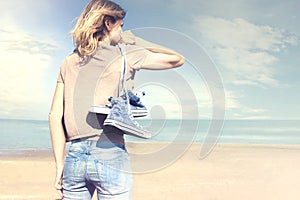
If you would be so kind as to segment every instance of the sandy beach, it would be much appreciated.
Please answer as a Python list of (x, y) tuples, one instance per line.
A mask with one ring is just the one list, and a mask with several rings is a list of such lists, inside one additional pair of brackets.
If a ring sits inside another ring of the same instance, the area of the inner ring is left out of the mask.
[[(300, 200), (300, 145), (261, 145), (239, 144), (218, 144), (211, 153), (205, 159), (199, 160), (199, 154), (202, 144), (194, 144), (179, 158), (174, 158), (171, 163), (162, 165), (151, 172), (145, 173), (141, 171), (134, 175), (134, 185), (133, 200), (177, 200), (182, 199), (193, 200)], [(50, 151), (27, 151), (26, 152), (12, 155), (8, 153), (0, 155), (0, 199), (24, 199), (53, 200), (59, 198), (53, 186), (55, 171), (55, 165)], [(134, 159), (136, 154), (148, 154), (154, 151), (163, 151), (165, 145), (161, 144), (136, 144), (130, 143), (127, 147), (130, 154), (132, 154), (132, 165), (133, 169), (140, 169), (143, 165), (147, 166), (147, 163), (138, 163), (139, 161)], [(157, 163), (161, 158), (157, 157)]]

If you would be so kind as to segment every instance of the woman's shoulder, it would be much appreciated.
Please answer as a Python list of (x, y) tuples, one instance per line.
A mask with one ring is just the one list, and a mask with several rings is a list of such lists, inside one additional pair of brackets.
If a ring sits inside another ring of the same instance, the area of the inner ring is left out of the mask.
[(64, 68), (69, 67), (74, 65), (78, 65), (81, 61), (82, 62), (83, 59), (79, 56), (79, 54), (74, 51), (75, 52), (73, 52), (65, 57), (61, 62), (61, 67)]
[(126, 44), (125, 47), (126, 51), (126, 55), (129, 56), (135, 57), (135, 56), (146, 55), (148, 51), (148, 50), (143, 47), (133, 44)]

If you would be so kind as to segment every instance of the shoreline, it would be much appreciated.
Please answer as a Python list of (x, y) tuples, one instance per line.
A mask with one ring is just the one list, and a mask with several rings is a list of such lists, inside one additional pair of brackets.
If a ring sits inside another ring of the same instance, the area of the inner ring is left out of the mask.
[[(20, 149), (1, 149), (0, 147), (0, 158), (7, 157), (17, 157), (21, 156), (30, 157), (36, 157), (53, 156), (52, 149), (28, 149), (24, 148)], [(239, 147), (237, 148), (246, 147), (266, 148), (281, 149), (300, 149), (300, 144), (279, 144), (259, 143), (219, 143), (215, 144), (214, 149), (222, 146), (223, 148), (226, 147)], [(151, 148), (153, 147), (154, 148), (165, 147), (171, 144), (172, 145), (178, 145), (182, 144), (187, 146), (187, 148), (191, 147), (192, 146), (199, 146), (200, 149), (202, 145), (204, 144), (200, 142), (186, 143), (182, 142), (182, 143), (160, 142), (126, 142), (126, 147), (127, 149), (134, 148), (139, 148), (143, 146)], [(66, 150), (68, 150), (68, 147), (66, 147)]]

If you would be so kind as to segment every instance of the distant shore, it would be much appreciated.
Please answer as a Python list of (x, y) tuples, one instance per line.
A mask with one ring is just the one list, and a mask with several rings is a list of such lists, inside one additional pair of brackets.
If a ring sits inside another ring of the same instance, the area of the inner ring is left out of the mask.
[[(153, 172), (136, 174), (134, 176), (134, 185), (133, 200), (161, 200), (170, 199), (208, 200), (212, 199), (217, 200), (265, 200), (286, 199), (291, 200), (300, 198), (300, 172), (299, 168), (300, 164), (300, 145), (268, 145), (246, 144), (217, 144), (213, 151), (203, 160), (198, 159), (201, 146), (201, 144), (193, 144), (186, 152), (167, 166)], [(56, 192), (53, 188), (53, 184), (55, 172), (55, 166), (51, 150), (43, 150), (39, 151), (29, 150), (25, 150), (22, 152), (11, 154), (8, 152), (0, 154), (0, 199), (20, 199), (53, 200), (58, 198)], [(137, 154), (150, 154), (153, 152), (162, 150), (169, 144), (159, 143), (128, 143), (127, 148), (132, 157)], [(143, 164), (133, 159), (132, 164), (133, 168), (137, 165)], [(159, 156), (156, 162), (161, 162)]]

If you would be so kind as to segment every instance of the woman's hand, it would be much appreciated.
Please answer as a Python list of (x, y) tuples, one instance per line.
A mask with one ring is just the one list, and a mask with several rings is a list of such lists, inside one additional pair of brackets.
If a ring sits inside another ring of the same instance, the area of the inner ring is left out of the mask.
[(136, 43), (135, 39), (135, 35), (130, 31), (125, 31), (121, 34), (121, 38), (120, 42), (129, 45), (127, 44), (131, 45), (134, 45)]

